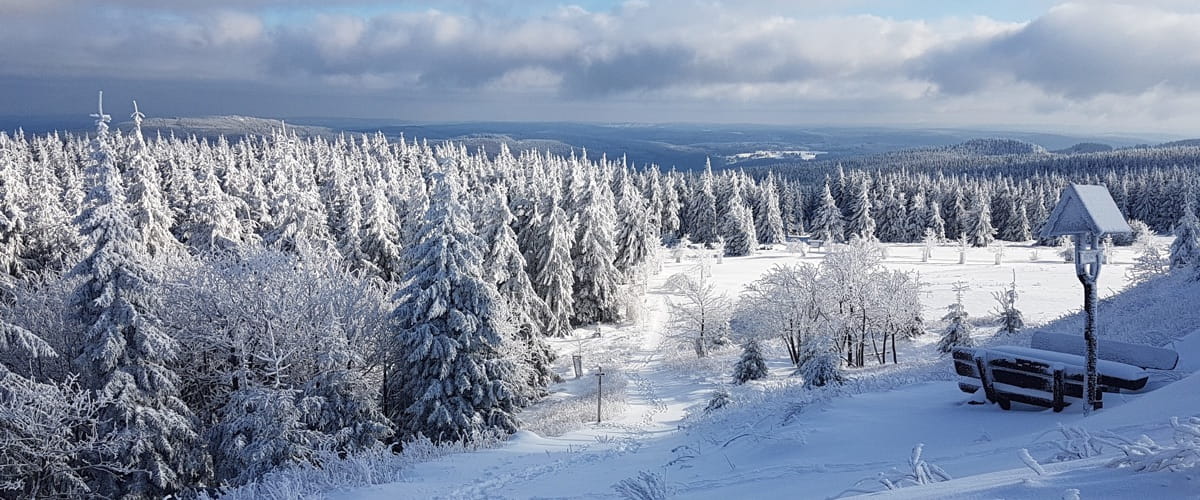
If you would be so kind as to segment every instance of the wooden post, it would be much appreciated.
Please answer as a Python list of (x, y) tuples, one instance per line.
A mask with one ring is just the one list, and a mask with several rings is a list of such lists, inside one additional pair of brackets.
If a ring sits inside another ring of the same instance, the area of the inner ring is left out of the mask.
[(1084, 413), (1088, 414), (1091, 410), (1101, 408), (1097, 396), (1098, 388), (1096, 318), (1096, 303), (1098, 299), (1096, 283), (1101, 267), (1101, 257), (1098, 247), (1098, 236), (1090, 233), (1075, 235), (1075, 265), (1078, 278), (1084, 287), (1084, 303), (1085, 321), (1084, 336), (1086, 348), (1085, 357), (1086, 371), (1084, 389)]
[(1053, 373), (1053, 411), (1057, 413), (1062, 411), (1065, 406), (1064, 381), (1064, 371), (1061, 367), (1055, 369)]
[(601, 423), (602, 388), (602, 381), (605, 374), (601, 366), (597, 366), (597, 372), (596, 374), (598, 382), (597, 405), (597, 423)]

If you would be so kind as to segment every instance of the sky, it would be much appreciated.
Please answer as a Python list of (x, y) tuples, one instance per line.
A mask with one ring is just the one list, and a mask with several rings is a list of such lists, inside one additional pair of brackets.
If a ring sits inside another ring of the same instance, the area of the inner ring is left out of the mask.
[(0, 0), (0, 116), (83, 115), (93, 111), (96, 91), (104, 89), (109, 112), (119, 117), (133, 98), (148, 116), (252, 115), (256, 116), (377, 118), (398, 122), (461, 121), (523, 121), (751, 123), (844, 126), (976, 126), (1100, 132), (1163, 132), (1192, 136), (1200, 127), (1200, 1), (1146, 0), (1126, 3), (1038, 0), (575, 0), (443, 0)]

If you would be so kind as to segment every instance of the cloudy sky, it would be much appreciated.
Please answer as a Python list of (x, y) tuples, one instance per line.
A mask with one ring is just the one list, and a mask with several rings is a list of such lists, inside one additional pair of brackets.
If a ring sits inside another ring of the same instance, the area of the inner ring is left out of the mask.
[(93, 105), (95, 89), (104, 89), (113, 115), (132, 97), (151, 115), (241, 114), (279, 117), (324, 116), (385, 118), (400, 121), (533, 120), (608, 122), (722, 122), (849, 125), (985, 126), (1192, 133), (1200, 127), (1200, 6), (1187, 0), (1130, 1), (1126, 4), (1093, 1), (991, 0), (444, 0), (0, 0), (0, 115), (86, 114)]

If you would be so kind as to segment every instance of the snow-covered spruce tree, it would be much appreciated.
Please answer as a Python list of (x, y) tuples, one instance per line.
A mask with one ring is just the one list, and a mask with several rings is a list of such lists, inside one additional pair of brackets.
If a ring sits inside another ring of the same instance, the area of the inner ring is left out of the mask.
[(5, 144), (8, 140), (6, 135), (0, 132), (0, 285), (6, 280), (5, 276), (14, 278), (22, 275), (26, 266), (22, 257), (26, 250), (28, 235), (26, 212), (20, 203), (26, 196), (25, 192), (28, 187), (22, 177), (21, 169), (11, 151), (16, 145)]
[(328, 437), (306, 427), (302, 420), (305, 414), (317, 411), (312, 400), (301, 399), (299, 390), (271, 387), (250, 387), (234, 391), (226, 405), (221, 409), (218, 423), (209, 430), (208, 437), (216, 476), (228, 485), (239, 486), (257, 479), (276, 467), (312, 461), (316, 451), (329, 445)]
[(546, 326), (547, 335), (563, 337), (571, 332), (571, 319), (574, 315), (574, 299), (573, 295), (575, 268), (570, 256), (574, 232), (564, 210), (558, 204), (558, 199), (551, 201), (550, 214), (540, 223), (541, 241), (536, 247), (539, 253), (538, 260), (541, 264), (534, 277), (534, 287), (549, 309), (549, 316)]
[(487, 214), (480, 234), (490, 249), (485, 255), (485, 274), (496, 287), (509, 313), (508, 321), (512, 326), (517, 339), (521, 342), (522, 362), (529, 367), (526, 395), (526, 399), (541, 397), (546, 387), (556, 378), (551, 365), (555, 357), (554, 351), (543, 339), (550, 313), (546, 304), (536, 293), (526, 270), (526, 262), (519, 249), (516, 236), (511, 227), (514, 218), (508, 207), (505, 195), (498, 191), (489, 197), (490, 206), (483, 212)]
[(1200, 222), (1195, 214), (1193, 205), (1189, 203), (1185, 206), (1184, 214), (1176, 225), (1174, 232), (1175, 238), (1170, 247), (1170, 255), (1169, 262), (1171, 269), (1178, 269), (1192, 267), (1200, 263)]
[(116, 166), (107, 131), (108, 116), (97, 112), (97, 135), (91, 144), (90, 188), (85, 199), (85, 209), (77, 219), (83, 235), (89, 240), (90, 253), (69, 273), (81, 281), (70, 300), (80, 322), (88, 327), (82, 341), (83, 353), (75, 362), (86, 386), (111, 402), (102, 409), (98, 434), (121, 436), (119, 449), (90, 459), (98, 463), (120, 459), (128, 461), (135, 471), (128, 474), (117, 474), (101, 469), (91, 471), (90, 482), (98, 493), (109, 496), (159, 497), (174, 493), (188, 484), (192, 466), (192, 444), (196, 438), (192, 413), (178, 397), (176, 374), (168, 367), (178, 348), (174, 340), (162, 330), (154, 313), (158, 305), (152, 289), (154, 277), (144, 264), (149, 258), (142, 244), (143, 239), (130, 215), (121, 175)]
[(1147, 237), (1144, 243), (1138, 244), (1138, 253), (1127, 273), (1133, 283), (1141, 283), (1168, 273), (1170, 269), (1169, 257), (1163, 254), (1160, 248)]
[(361, 251), (366, 261), (366, 267), (381, 279), (397, 283), (402, 276), (402, 252), (399, 242), (401, 237), (395, 215), (396, 211), (384, 193), (378, 186), (369, 187), (365, 201), (361, 232)]
[(743, 352), (739, 360), (734, 366), (733, 377), (734, 384), (743, 384), (748, 381), (753, 380), (759, 380), (767, 377), (768, 373), (768, 369), (760, 348), (758, 342), (754, 340), (749, 340), (743, 347)]
[(1008, 289), (1000, 292), (994, 292), (993, 296), (999, 306), (996, 312), (1001, 324), (1000, 333), (1009, 334), (1013, 334), (1021, 330), (1025, 325), (1022, 312), (1016, 307), (1018, 296), (1016, 284), (1016, 276), (1014, 271), (1013, 279)]
[(686, 233), (690, 235), (692, 240), (698, 243), (711, 244), (715, 242), (718, 236), (719, 215), (716, 210), (716, 199), (714, 194), (713, 177), (711, 169), (711, 161), (707, 160), (705, 169), (700, 178), (698, 187), (694, 189), (687, 201)]
[(938, 351), (948, 353), (952, 351), (954, 347), (969, 347), (973, 345), (973, 341), (971, 337), (972, 326), (968, 320), (968, 314), (962, 302), (963, 294), (968, 288), (964, 282), (958, 282), (953, 289), (956, 294), (956, 301), (947, 307), (947, 313), (942, 319), (950, 322), (938, 343)]
[(597, 172), (589, 171), (587, 181), (580, 194), (575, 242), (571, 253), (574, 266), (574, 314), (571, 321), (575, 324), (586, 324), (598, 322), (611, 322), (619, 319), (618, 272), (614, 264), (615, 257), (614, 236), (615, 213), (605, 183), (595, 178)]
[(680, 214), (682, 206), (676, 186), (677, 181), (673, 173), (661, 177), (661, 183), (663, 200), (661, 213), (659, 219), (661, 225), (660, 230), (663, 244), (670, 245), (674, 244), (680, 237)]
[(846, 220), (845, 233), (847, 239), (851, 239), (856, 237), (866, 239), (874, 238), (876, 231), (876, 222), (871, 214), (872, 208), (869, 180), (864, 178), (856, 188), (851, 203)]
[(937, 237), (939, 241), (945, 239), (946, 235), (946, 228), (945, 223), (941, 215), (940, 205), (932, 199), (930, 199), (928, 210), (926, 212), (927, 218), (924, 225), (927, 229), (931, 229)]
[(969, 219), (969, 223), (966, 227), (965, 234), (973, 247), (987, 247), (995, 238), (996, 231), (992, 225), (991, 216), (990, 203), (986, 200), (986, 196), (981, 192), (977, 192), (973, 198), (975, 206), (970, 215)]
[(506, 330), (504, 305), (493, 284), (484, 278), (482, 266), (484, 242), (474, 234), (464, 207), (458, 200), (461, 195), (452, 171), (430, 173), (431, 191), (430, 204), (414, 245), (404, 251), (409, 270), (404, 279), (405, 286), (395, 294), (397, 305), (391, 316), (396, 345), (391, 393), (395, 400), (387, 403), (393, 420), (405, 437), (423, 435), (437, 442), (468, 440), (489, 429), (515, 431), (514, 406), (515, 367), (499, 353)]
[(185, 252), (182, 245), (170, 231), (175, 222), (174, 218), (161, 187), (162, 183), (158, 171), (158, 164), (151, 155), (142, 134), (141, 125), (144, 115), (138, 110), (136, 101), (133, 101), (134, 112), (131, 116), (134, 126), (134, 130), (121, 162), (124, 166), (125, 179), (128, 183), (127, 201), (130, 206), (131, 215), (137, 231), (142, 239), (141, 243), (150, 257), (159, 261), (172, 260), (182, 257)]
[(828, 179), (824, 186), (821, 201), (810, 224), (810, 230), (815, 238), (829, 244), (844, 241), (845, 233), (841, 211), (838, 207), (831, 193)]
[(743, 256), (751, 254), (758, 244), (752, 212), (743, 202), (741, 197), (735, 190), (728, 203), (729, 209), (724, 213), (721, 228), (721, 235), (724, 242), (724, 256)]
[(660, 239), (657, 233), (657, 229), (650, 218), (651, 211), (649, 211), (645, 200), (626, 177), (622, 183), (617, 209), (617, 252), (615, 258), (615, 266), (622, 276), (625, 283), (637, 283), (642, 281), (650, 270), (648, 266)]
[(760, 243), (769, 244), (783, 243), (785, 239), (785, 232), (778, 190), (772, 171), (762, 185), (762, 194), (759, 200), (755, 223), (757, 238)]
[(245, 229), (237, 218), (236, 210), (237, 200), (224, 192), (211, 165), (205, 171), (204, 176), (197, 186), (198, 197), (192, 204), (192, 209), (182, 231), (184, 239), (193, 250), (201, 254), (211, 254), (236, 250), (244, 244), (258, 240), (256, 235), (246, 234)]

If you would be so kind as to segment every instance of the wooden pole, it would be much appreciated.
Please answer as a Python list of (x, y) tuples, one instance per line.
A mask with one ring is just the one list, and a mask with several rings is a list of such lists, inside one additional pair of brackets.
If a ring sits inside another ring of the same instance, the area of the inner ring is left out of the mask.
[(1086, 369), (1084, 393), (1085, 400), (1084, 411), (1086, 415), (1093, 409), (1099, 409), (1102, 404), (1097, 396), (1098, 383), (1097, 362), (1096, 305), (1098, 298), (1096, 283), (1101, 266), (1101, 257), (1098, 251), (1098, 235), (1090, 234), (1074, 235), (1077, 276), (1084, 288), (1084, 303), (1085, 321), (1084, 336), (1086, 348), (1085, 359)]
[(597, 423), (601, 422), (602, 393), (602, 381), (605, 374), (600, 366), (597, 366), (597, 371), (596, 375), (598, 378), (597, 409)]

